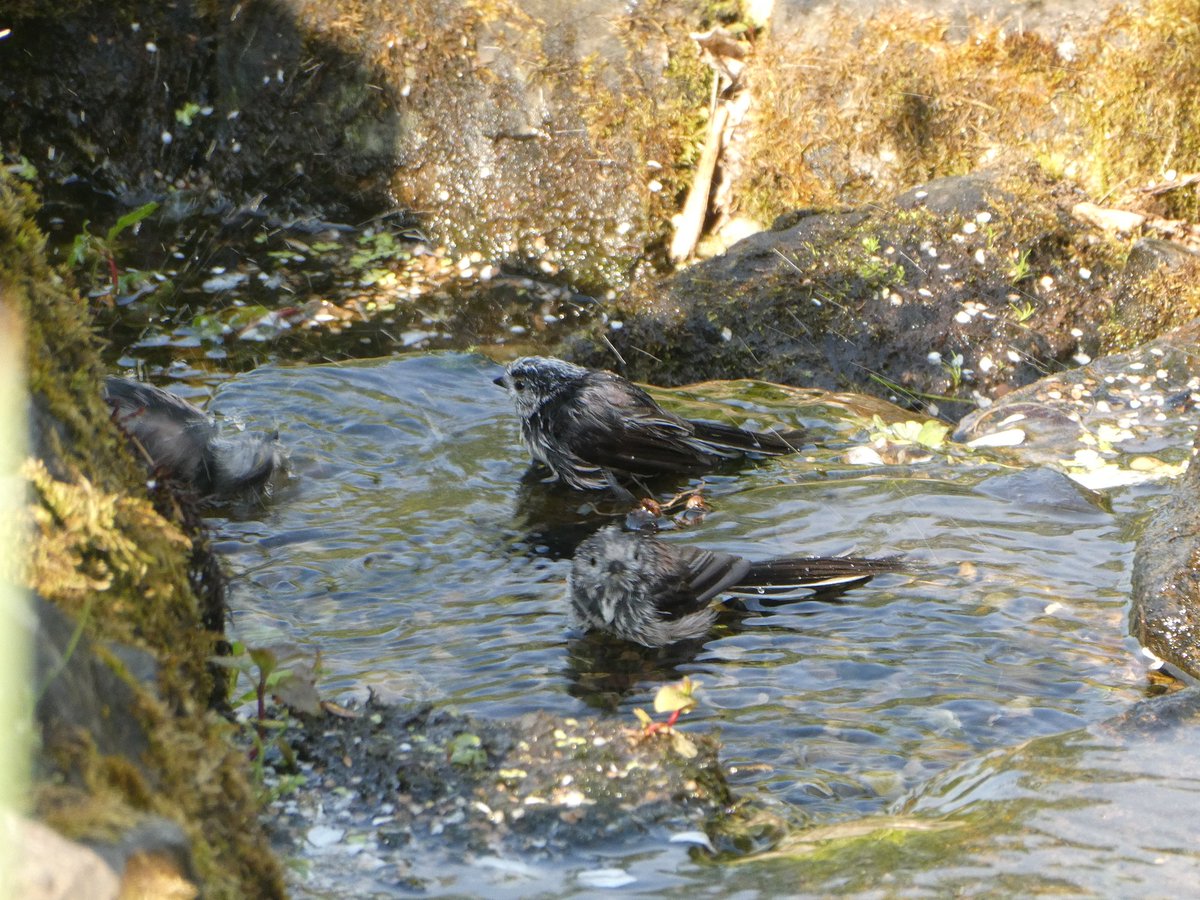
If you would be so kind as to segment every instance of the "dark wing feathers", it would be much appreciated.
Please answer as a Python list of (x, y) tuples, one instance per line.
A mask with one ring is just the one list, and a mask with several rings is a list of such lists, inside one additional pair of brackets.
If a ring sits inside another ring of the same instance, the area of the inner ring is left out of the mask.
[(128, 379), (111, 376), (105, 380), (104, 395), (114, 412), (114, 419), (121, 428), (141, 445), (155, 467), (194, 485), (203, 493), (211, 489), (214, 475), (210, 444), (218, 431), (212, 419), (192, 404), (169, 392)]
[(677, 546), (672, 548), (676, 568), (654, 592), (656, 606), (665, 618), (678, 618), (705, 607), (720, 594), (739, 582), (750, 570), (751, 562), (734, 554), (691, 547)]
[(734, 460), (747, 453), (771, 455), (795, 452), (802, 432), (794, 431), (782, 435), (771, 433), (758, 434), (724, 424), (686, 420), (662, 408), (642, 389), (608, 373), (596, 373), (581, 383), (576, 391), (560, 400), (558, 415), (571, 415), (572, 427), (560, 429), (559, 438), (568, 441), (572, 452), (587, 463), (646, 476), (673, 474), (701, 474), (728, 460)]

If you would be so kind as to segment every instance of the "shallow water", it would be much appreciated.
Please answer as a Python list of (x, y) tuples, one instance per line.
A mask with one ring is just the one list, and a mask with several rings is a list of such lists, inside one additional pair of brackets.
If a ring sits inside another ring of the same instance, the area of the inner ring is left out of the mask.
[[(919, 575), (886, 575), (832, 603), (803, 602), (727, 618), (700, 649), (658, 653), (579, 635), (567, 620), (564, 590), (571, 545), (605, 519), (583, 510), (588, 498), (520, 482), (527, 464), (507, 396), (490, 383), (499, 368), (482, 357), (448, 353), (336, 366), (266, 367), (223, 383), (212, 408), (256, 426), (277, 427), (291, 452), (293, 475), (266, 505), (216, 519), (220, 546), (236, 576), (230, 599), (235, 637), (254, 645), (290, 640), (321, 650), (325, 696), (362, 695), (369, 687), (391, 699), (433, 699), (481, 716), (507, 716), (540, 708), (561, 715), (603, 714), (632, 720), (631, 708), (650, 704), (657, 685), (688, 673), (702, 683), (699, 707), (685, 718), (685, 728), (719, 732), (736, 787), (775, 795), (793, 817), (825, 823), (890, 812), (932, 778), (1031, 740), (1063, 735), (1121, 712), (1145, 695), (1147, 676), (1125, 624), (1134, 517), (1162, 488), (1121, 489), (1108, 512), (1061, 475), (1008, 469), (987, 460), (863, 468), (842, 463), (840, 448), (867, 435), (853, 420), (822, 407), (797, 408), (781, 391), (745, 383), (663, 394), (695, 414), (748, 416), (756, 425), (810, 426), (831, 445), (796, 458), (768, 461), (739, 476), (712, 479), (705, 493), (714, 510), (701, 526), (665, 537), (759, 557), (789, 554), (903, 554), (922, 565)], [(613, 849), (604, 860), (658, 892), (716, 877), (678, 847)], [(560, 881), (503, 867), (461, 871), (449, 889), (470, 892), (485, 883), (528, 894)], [(770, 893), (795, 889), (789, 861), (733, 868), (719, 877), (725, 887)], [(940, 891), (956, 884), (932, 859), (908, 888)], [(840, 878), (829, 873), (812, 891), (835, 890)]]

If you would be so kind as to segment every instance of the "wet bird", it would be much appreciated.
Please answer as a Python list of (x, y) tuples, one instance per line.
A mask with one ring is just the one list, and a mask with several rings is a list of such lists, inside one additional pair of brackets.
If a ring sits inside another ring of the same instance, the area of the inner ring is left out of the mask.
[(908, 570), (901, 558), (791, 557), (754, 562), (734, 554), (663, 541), (622, 531), (618, 526), (606, 527), (579, 544), (568, 581), (572, 610), (581, 624), (651, 648), (705, 636), (717, 618), (720, 596), (731, 595), (787, 600), (809, 593), (846, 588), (864, 583), (878, 574)]
[(182, 398), (154, 386), (110, 375), (105, 381), (103, 393), (117, 424), (140, 449), (153, 470), (201, 496), (227, 496), (261, 487), (283, 462), (283, 452), (275, 436), (237, 431), (230, 433), (223, 432), (212, 417)]
[(494, 383), (508, 390), (521, 421), (522, 439), (535, 461), (545, 464), (559, 480), (580, 491), (610, 488), (622, 494), (621, 477), (649, 478), (666, 475), (698, 475), (741, 460), (795, 453), (803, 439), (803, 431), (758, 433), (720, 423), (685, 419), (662, 408), (641, 388), (615, 373), (585, 368), (554, 358), (533, 356), (514, 360)]

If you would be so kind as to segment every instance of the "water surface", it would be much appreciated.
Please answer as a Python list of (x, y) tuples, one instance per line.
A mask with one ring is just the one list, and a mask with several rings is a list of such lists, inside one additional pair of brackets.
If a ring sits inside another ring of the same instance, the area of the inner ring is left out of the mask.
[[(589, 497), (521, 482), (527, 464), (507, 395), (490, 383), (499, 367), (479, 356), (446, 353), (344, 365), (264, 368), (224, 383), (213, 406), (257, 426), (278, 427), (291, 452), (293, 476), (266, 505), (217, 520), (220, 545), (236, 576), (230, 598), (235, 636), (253, 645), (288, 639), (321, 650), (326, 696), (362, 695), (369, 687), (392, 699), (432, 699), (480, 716), (508, 716), (532, 710), (631, 717), (633, 706), (648, 706), (658, 685), (687, 673), (703, 684), (699, 706), (685, 727), (719, 732), (737, 786), (777, 797), (795, 819), (829, 823), (893, 811), (937, 777), (1031, 741), (1069, 734), (1123, 711), (1145, 694), (1146, 675), (1125, 625), (1134, 516), (1161, 488), (1121, 489), (1108, 510), (1057, 472), (1023, 472), (984, 460), (854, 468), (841, 461), (845, 446), (867, 439), (861, 423), (818, 406), (798, 408), (785, 392), (744, 383), (662, 394), (693, 414), (815, 430), (830, 446), (711, 480), (705, 491), (713, 510), (702, 526), (664, 537), (759, 557), (789, 554), (903, 554), (922, 565), (920, 575), (887, 575), (830, 603), (802, 602), (727, 618), (701, 647), (659, 653), (582, 635), (568, 621), (564, 584), (573, 542), (606, 520), (589, 509)], [(668, 890), (685, 858), (672, 846), (645, 857), (630, 849), (607, 861), (634, 873), (643, 889)], [(506, 871), (494, 880), (536, 893), (538, 878)], [(749, 875), (744, 867), (723, 876), (746, 888), (762, 876), (789, 885), (791, 876)], [(921, 884), (949, 887), (934, 870)]]

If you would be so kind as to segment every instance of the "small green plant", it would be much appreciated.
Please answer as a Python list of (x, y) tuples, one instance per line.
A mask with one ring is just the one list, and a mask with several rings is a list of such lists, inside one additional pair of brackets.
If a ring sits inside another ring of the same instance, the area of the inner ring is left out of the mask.
[[(284, 735), (288, 722), (288, 709), (313, 714), (320, 712), (321, 703), (315, 689), (315, 666), (292, 654), (289, 665), (283, 665), (280, 652), (271, 648), (248, 648), (240, 642), (234, 642), (229, 655), (212, 657), (210, 661), (230, 672), (229, 693), (236, 708), (253, 703), (254, 711), (252, 718), (239, 721), (249, 736), (251, 745), (247, 755), (252, 764), (256, 782), (261, 786), (266, 785), (265, 754), (273, 746), (279, 753), (283, 765), (275, 765), (275, 770), (284, 773), (265, 799), (273, 799), (304, 783), (304, 777), (298, 774), (294, 754)], [(281, 716), (268, 716), (267, 700), (271, 695), (281, 700)], [(249, 682), (249, 687), (238, 695), (238, 685), (243, 679)]]
[(1017, 324), (1022, 324), (1030, 319), (1035, 313), (1037, 308), (1035, 303), (1029, 299), (1025, 299), (1020, 302), (1010, 301), (1009, 307), (1014, 319)]
[(175, 121), (184, 127), (190, 127), (197, 115), (201, 113), (202, 107), (195, 102), (189, 101), (174, 112)]
[(390, 231), (378, 231), (376, 232), (365, 232), (357, 238), (358, 249), (351, 255), (349, 262), (350, 267), (361, 271), (360, 280), (365, 285), (375, 284), (394, 276), (387, 264), (407, 260), (411, 255), (411, 250)]
[(452, 764), (471, 769), (481, 769), (487, 764), (487, 755), (482, 745), (482, 741), (479, 736), (469, 733), (463, 733), (456, 736), (450, 743), (448, 750), (449, 759)]
[(36, 182), (38, 174), (36, 167), (26, 157), (22, 155), (18, 163), (13, 164), (6, 167), (9, 172), (17, 178), (28, 183), (32, 183)]
[(958, 390), (962, 384), (963, 372), (963, 364), (964, 360), (961, 354), (955, 353), (948, 359), (943, 359), (941, 363), (942, 367), (951, 378), (951, 386), (952, 390)]
[(68, 265), (84, 271), (89, 281), (94, 283), (101, 267), (105, 267), (112, 283), (114, 295), (119, 295), (127, 288), (131, 277), (139, 277), (141, 273), (131, 273), (121, 276), (116, 263), (117, 241), (125, 231), (137, 225), (157, 210), (158, 202), (151, 201), (119, 218), (102, 236), (93, 234), (89, 229), (90, 221), (85, 219), (80, 232), (75, 236), (68, 257)]
[(902, 265), (890, 262), (879, 255), (880, 243), (877, 237), (869, 236), (861, 239), (861, 244), (868, 255), (857, 262), (854, 274), (872, 287), (888, 287), (903, 283), (905, 279), (905, 272)]
[(1015, 285), (1025, 280), (1031, 276), (1032, 270), (1029, 262), (1030, 250), (1021, 251), (1008, 270), (1008, 277), (1011, 284)]

